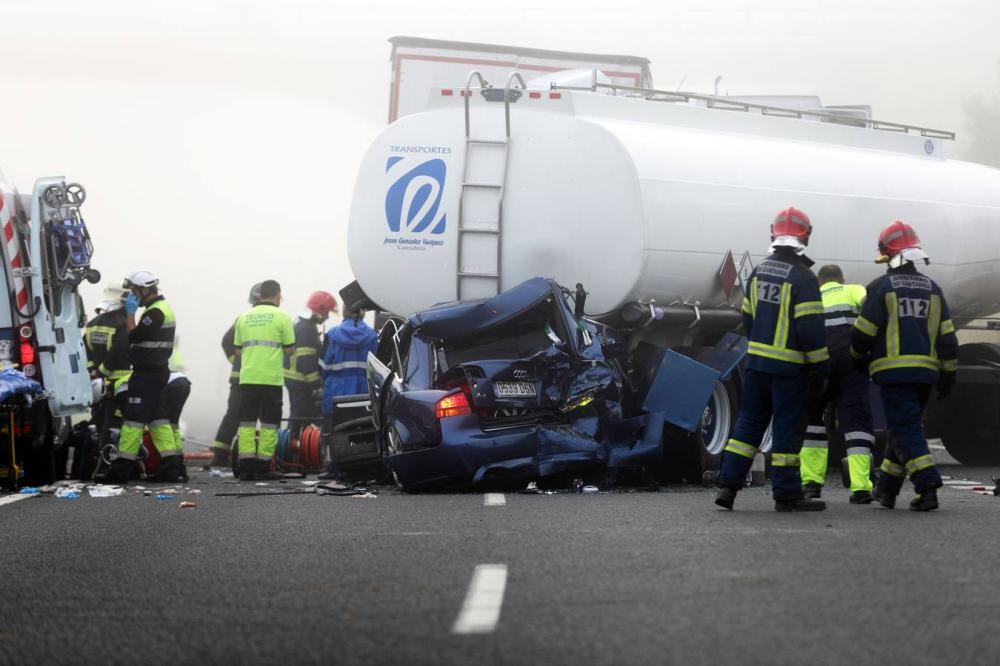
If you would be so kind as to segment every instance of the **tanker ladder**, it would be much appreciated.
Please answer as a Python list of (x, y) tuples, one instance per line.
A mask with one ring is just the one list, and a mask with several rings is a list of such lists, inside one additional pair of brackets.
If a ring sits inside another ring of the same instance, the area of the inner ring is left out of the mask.
[[(502, 238), (503, 201), (511, 140), (510, 121), (510, 103), (521, 97), (526, 86), (523, 78), (516, 72), (511, 73), (503, 90), (497, 90), (488, 85), (479, 71), (471, 71), (463, 92), (466, 148), (463, 167), (458, 221), (456, 299), (461, 300), (493, 296), (501, 293)], [(471, 133), (470, 112), (471, 86), (474, 79), (478, 79), (481, 93), (487, 101), (503, 101), (505, 106), (505, 137), (501, 139), (472, 138)], [(520, 89), (510, 88), (516, 80), (520, 85)]]

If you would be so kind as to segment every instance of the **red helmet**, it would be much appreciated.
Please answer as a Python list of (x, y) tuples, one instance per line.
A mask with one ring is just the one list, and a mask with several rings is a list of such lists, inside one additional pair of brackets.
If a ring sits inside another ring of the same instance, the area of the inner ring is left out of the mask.
[(316, 291), (311, 294), (308, 299), (306, 305), (308, 309), (322, 316), (327, 316), (332, 312), (337, 311), (337, 301), (333, 295), (325, 291)]
[(920, 248), (920, 240), (912, 226), (902, 220), (896, 220), (885, 227), (879, 235), (878, 248), (881, 254), (890, 258), (908, 249)]
[(802, 211), (794, 207), (788, 207), (777, 214), (771, 226), (771, 238), (772, 242), (781, 237), (788, 237), (804, 247), (808, 244), (809, 239), (812, 229), (809, 217)]

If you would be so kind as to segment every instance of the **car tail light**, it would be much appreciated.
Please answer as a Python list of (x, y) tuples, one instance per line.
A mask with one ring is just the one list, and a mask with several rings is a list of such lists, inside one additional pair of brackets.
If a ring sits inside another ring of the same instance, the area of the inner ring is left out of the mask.
[(437, 419), (441, 419), (456, 416), (472, 414), (469, 401), (464, 391), (460, 391), (441, 398), (436, 404), (435, 412)]
[(33, 377), (37, 374), (36, 361), (36, 352), (35, 347), (32, 341), (33, 331), (29, 325), (20, 326), (19, 332), (20, 340), (19, 350), (20, 354), (19, 358), (22, 370), (26, 376)]

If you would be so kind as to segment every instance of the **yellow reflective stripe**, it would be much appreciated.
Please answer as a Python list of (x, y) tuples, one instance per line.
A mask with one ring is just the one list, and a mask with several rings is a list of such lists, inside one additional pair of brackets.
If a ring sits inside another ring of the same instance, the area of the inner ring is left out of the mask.
[(890, 358), (888, 357), (873, 360), (869, 366), (870, 373), (874, 374), (881, 371), (906, 368), (917, 368), (935, 371), (939, 371), (939, 362), (930, 356), (924, 355), (903, 355)]
[(753, 459), (757, 452), (757, 447), (740, 441), (735, 439), (729, 439), (725, 450), (748, 458)]
[(110, 370), (103, 362), (98, 368), (98, 372), (103, 375), (112, 379), (118, 379), (129, 375), (131, 371), (127, 369)]
[(766, 358), (801, 364), (805, 364), (805, 354), (802, 352), (785, 348), (778, 348), (767, 344), (754, 341), (750, 341), (749, 346), (748, 353)]
[(787, 343), (789, 327), (789, 312), (791, 304), (791, 283), (787, 283), (782, 284), (779, 307), (779, 315), (776, 328), (774, 340), (774, 346), (780, 349), (787, 349)]
[(772, 466), (781, 467), (800, 467), (800, 458), (798, 454), (772, 453)]
[(813, 363), (817, 363), (829, 360), (828, 347), (823, 347), (819, 349), (805, 352), (805, 363), (809, 364)]
[(910, 460), (906, 462), (906, 470), (911, 474), (915, 473), (934, 466), (935, 462), (931, 454), (927, 454)]
[(936, 343), (940, 327), (941, 307), (941, 299), (939, 295), (931, 294), (927, 326), (930, 342), (930, 353), (932, 357), (937, 357)]
[(877, 336), (878, 331), (878, 326), (862, 316), (859, 316), (854, 326), (863, 333), (871, 337)]
[(825, 311), (822, 301), (810, 301), (796, 304), (794, 308), (794, 318), (798, 318), (810, 315), (823, 315)]
[(955, 327), (951, 319), (942, 322), (940, 326), (940, 335), (947, 335), (955, 332)]
[(758, 280), (755, 276), (751, 281), (750, 297), (751, 301), (752, 313), (755, 317), (758, 303)]
[(898, 300), (895, 292), (887, 292), (885, 295), (885, 303), (887, 311), (888, 324), (886, 338), (886, 345), (887, 357), (898, 357), (900, 353), (899, 328), (899, 315)]
[(229, 355), (231, 356), (227, 356), (227, 359), (230, 364), (234, 363), (236, 358), (235, 355)]
[(957, 359), (951, 359), (947, 360), (941, 360), (941, 370), (948, 372), (957, 372), (958, 367), (958, 363)]
[(316, 347), (299, 347), (297, 346), (294, 351), (293, 355), (297, 357), (301, 356), (314, 355), (319, 353)]
[(753, 315), (753, 307), (749, 297), (744, 297), (742, 304), (742, 312)]
[(906, 471), (903, 466), (897, 464), (890, 461), (888, 458), (884, 458), (880, 470), (889, 475), (901, 478), (905, 478), (906, 474)]
[(317, 372), (303, 373), (291, 370), (285, 369), (283, 374), (285, 379), (288, 380), (303, 382), (315, 382), (320, 380), (320, 375), (318, 371)]

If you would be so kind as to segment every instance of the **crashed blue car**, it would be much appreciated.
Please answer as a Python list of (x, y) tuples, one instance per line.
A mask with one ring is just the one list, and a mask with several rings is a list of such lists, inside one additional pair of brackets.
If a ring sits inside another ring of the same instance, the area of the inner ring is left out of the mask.
[(603, 473), (624, 473), (686, 464), (701, 454), (697, 439), (709, 397), (719, 378), (729, 375), (745, 353), (745, 339), (731, 334), (699, 361), (646, 343), (631, 344), (630, 331), (613, 329), (583, 317), (580, 297), (551, 280), (535, 277), (491, 299), (442, 305), (387, 324), (382, 330), (378, 352), (368, 356), (367, 370), (377, 450), (399, 487), (412, 491), (469, 487), (481, 484), (523, 485), (530, 481), (546, 482)]

